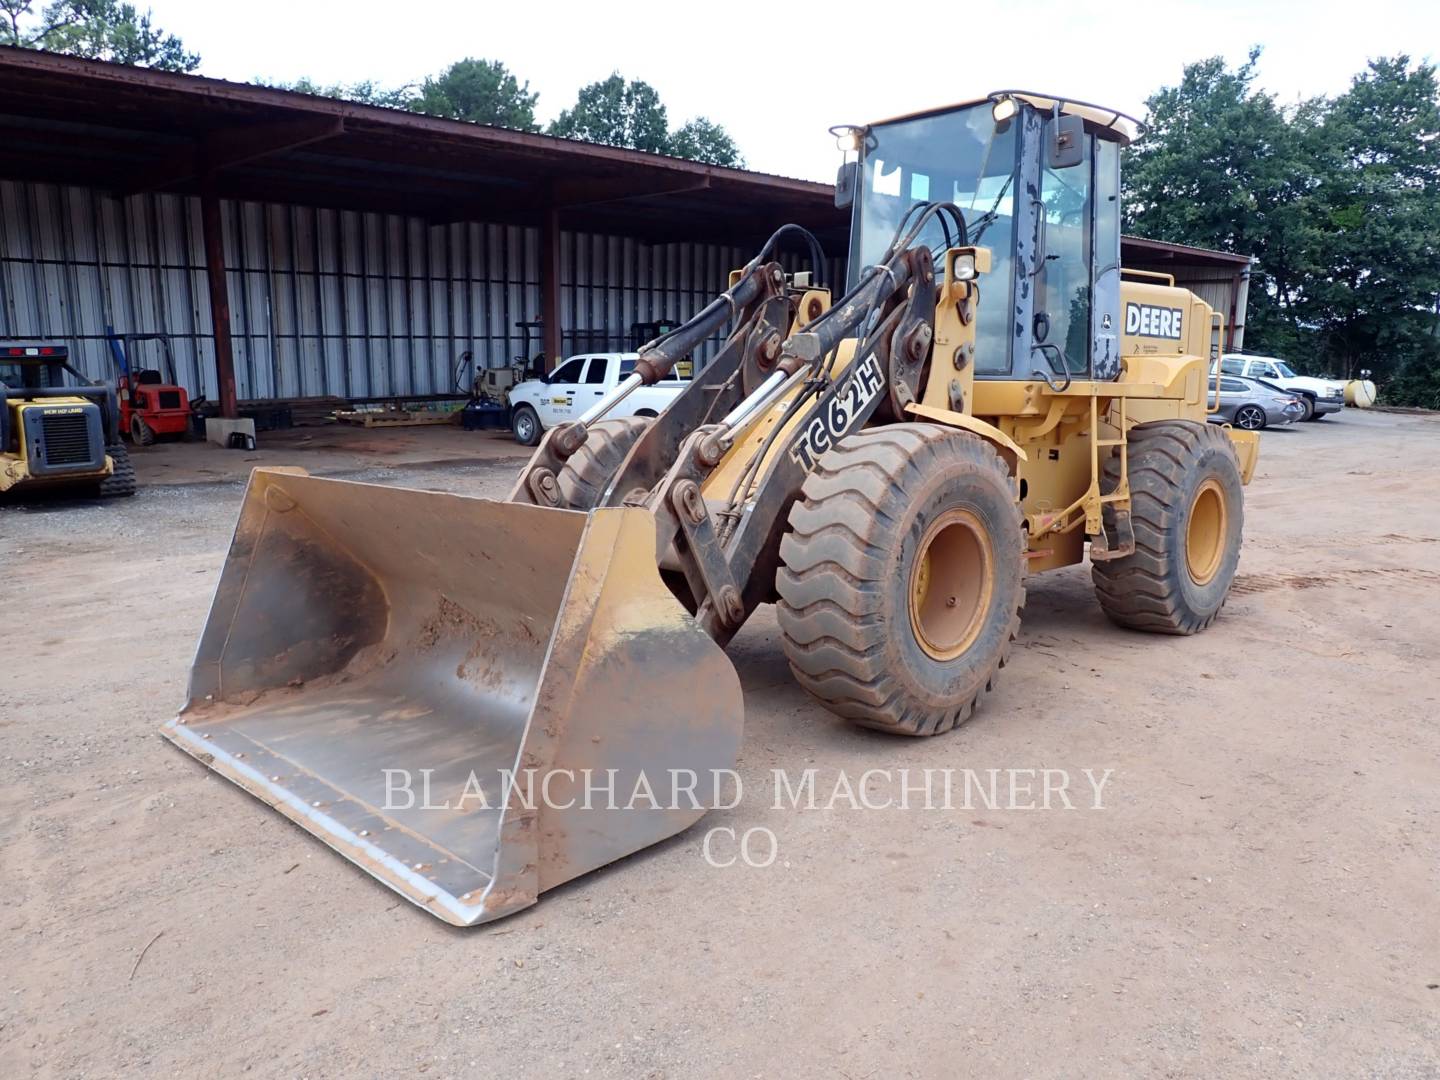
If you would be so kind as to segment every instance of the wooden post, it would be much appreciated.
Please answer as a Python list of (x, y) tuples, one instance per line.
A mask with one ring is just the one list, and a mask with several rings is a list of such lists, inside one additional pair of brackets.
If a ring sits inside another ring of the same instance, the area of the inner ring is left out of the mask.
[(540, 284), (541, 298), (542, 339), (547, 373), (554, 370), (563, 359), (562, 350), (560, 304), (561, 233), (558, 208), (552, 205), (545, 209), (540, 232), (541, 278)]
[(224, 258), (224, 247), (219, 198), (215, 187), (214, 178), (212, 174), (203, 179), (201, 189), (202, 228), (215, 348), (221, 417), (236, 418), (238, 414), (232, 343), (230, 332), (230, 310)]

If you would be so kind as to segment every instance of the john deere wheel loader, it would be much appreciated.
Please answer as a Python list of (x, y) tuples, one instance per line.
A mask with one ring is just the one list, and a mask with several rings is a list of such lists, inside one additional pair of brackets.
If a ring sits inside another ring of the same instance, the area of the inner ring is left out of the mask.
[[(190, 698), (166, 735), (410, 900), (452, 924), (480, 923), (533, 904), (541, 892), (681, 831), (702, 816), (708, 777), (736, 761), (744, 715), (738, 677), (721, 650), (760, 604), (776, 603), (788, 661), (800, 683), (830, 710), (864, 725), (914, 737), (946, 731), (969, 716), (1010, 655), (1031, 574), (1091, 560), (1098, 601), (1114, 623), (1137, 630), (1191, 635), (1215, 620), (1233, 580), (1241, 542), (1242, 488), (1257, 458), (1255, 434), (1207, 426), (1207, 369), (1218, 318), (1197, 296), (1149, 277), (1128, 282), (1119, 264), (1119, 155), (1134, 125), (1114, 111), (1018, 91), (845, 131), (859, 153), (836, 189), (854, 204), (848, 287), (838, 299), (773, 259), (778, 233), (707, 308), (643, 348), (633, 376), (578, 421), (549, 431), (505, 502), (256, 470), (191, 671)], [(729, 325), (723, 349), (658, 419), (606, 420), (607, 410)]]

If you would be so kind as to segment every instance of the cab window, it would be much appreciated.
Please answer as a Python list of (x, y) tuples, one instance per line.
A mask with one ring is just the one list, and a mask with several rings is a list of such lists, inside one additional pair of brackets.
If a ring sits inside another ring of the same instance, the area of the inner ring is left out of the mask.
[[(676, 362), (670, 371), (662, 378), (661, 382), (680, 382), (689, 381), (692, 376), (693, 368), (693, 360), (683, 359)], [(636, 365), (636, 359), (625, 359), (620, 361), (619, 376), (622, 379), (633, 373)]]
[(1221, 371), (1227, 374), (1238, 375), (1243, 375), (1244, 371), (1245, 363), (1243, 359), (1223, 359), (1221, 362)]
[[(1017, 195), (1018, 122), (996, 127), (988, 101), (962, 110), (880, 124), (869, 129), (861, 191), (856, 200), (848, 281), (853, 285), (865, 270), (879, 261), (905, 215), (915, 203), (931, 200), (951, 201), (964, 213), (969, 243), (988, 248), (992, 254), (992, 271), (979, 282), (982, 298), (976, 325), (976, 371), (996, 374), (1010, 371), (1009, 317), (1011, 305), (1014, 218)], [(946, 247), (959, 242), (948, 223), (933, 218), (916, 240), (941, 258)]]
[(551, 384), (579, 383), (584, 364), (588, 358), (578, 357), (568, 361), (555, 371), (549, 380)]
[(38, 389), (63, 386), (63, 380), (57, 369), (48, 364), (26, 363), (11, 361), (0, 361), (0, 382), (14, 389)]
[(584, 378), (585, 384), (603, 384), (606, 379), (609, 363), (609, 359), (605, 357), (593, 357)]

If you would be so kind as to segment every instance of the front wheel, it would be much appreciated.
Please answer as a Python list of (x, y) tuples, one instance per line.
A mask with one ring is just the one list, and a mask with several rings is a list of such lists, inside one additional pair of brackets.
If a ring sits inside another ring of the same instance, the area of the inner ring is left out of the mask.
[(1235, 426), (1244, 430), (1256, 431), (1263, 429), (1267, 423), (1266, 414), (1262, 408), (1252, 405), (1246, 405), (1237, 410), (1235, 417)]
[(789, 516), (790, 531), (781, 539), (778, 616), (785, 652), (798, 682), (832, 711), (867, 727), (908, 735), (934, 735), (965, 721), (1008, 657), (1023, 607), (1023, 534), (1014, 481), (991, 445), (975, 436), (936, 425), (904, 423), (873, 428), (848, 437), (818, 460)]
[[(1186, 636), (1204, 629), (1214, 620), (1227, 598), (1238, 564), (1243, 528), (1243, 487), (1237, 459), (1229, 437), (1217, 426), (1174, 420), (1137, 425), (1128, 432), (1128, 472), (1135, 551), (1126, 557), (1092, 564), (1092, 578), (1101, 607), (1113, 622), (1129, 629)], [(1119, 458), (1111, 458), (1105, 469), (1106, 486), (1112, 489), (1119, 481)], [(1105, 507), (1106, 529), (1116, 527), (1114, 511)]]
[(1302, 413), (1300, 417), (1300, 422), (1305, 422), (1313, 420), (1316, 414), (1314, 401), (1306, 395), (1300, 395), (1299, 400), (1302, 407)]
[(536, 411), (530, 405), (520, 405), (513, 410), (512, 417), (512, 432), (517, 442), (523, 446), (532, 447), (539, 443), (542, 431)]
[(153, 445), (156, 440), (156, 436), (154, 431), (139, 414), (132, 414), (130, 425), (131, 438), (135, 445), (143, 447)]

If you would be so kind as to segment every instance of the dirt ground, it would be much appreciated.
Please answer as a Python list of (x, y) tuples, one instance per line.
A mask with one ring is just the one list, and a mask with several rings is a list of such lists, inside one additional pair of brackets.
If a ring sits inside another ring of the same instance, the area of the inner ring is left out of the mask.
[[(1083, 567), (1033, 579), (1018, 653), (975, 719), (956, 733), (921, 742), (887, 738), (850, 728), (809, 700), (789, 679), (772, 612), (763, 609), (730, 648), (746, 690), (745, 799), (677, 838), (550, 893), (525, 914), (459, 931), (400, 900), (297, 828), (164, 742), (156, 730), (176, 709), (242, 491), (232, 469), (210, 483), (173, 484), (182, 453), (136, 454), (145, 487), (133, 501), (40, 504), (0, 509), (4, 649), (0, 677), (0, 1076), (612, 1076), (616, 1077), (1285, 1076), (1437, 1077), (1440, 1065), (1440, 418), (1350, 413), (1267, 434), (1248, 502), (1241, 575), (1220, 621), (1196, 639), (1123, 633), (1102, 619)], [(1066, 769), (1079, 786), (1075, 809), (961, 808), (773, 809), (771, 770), (817, 768), (822, 804), (839, 771)], [(503, 492), (516, 467), (497, 443), (488, 461), (428, 466), (414, 454), (391, 466), (338, 454), (332, 465), (359, 479), (493, 495)], [(779, 854), (768, 868), (711, 867), (701, 855), (707, 827), (772, 830)], [(1114, 770), (1095, 810), (1081, 770)]]

